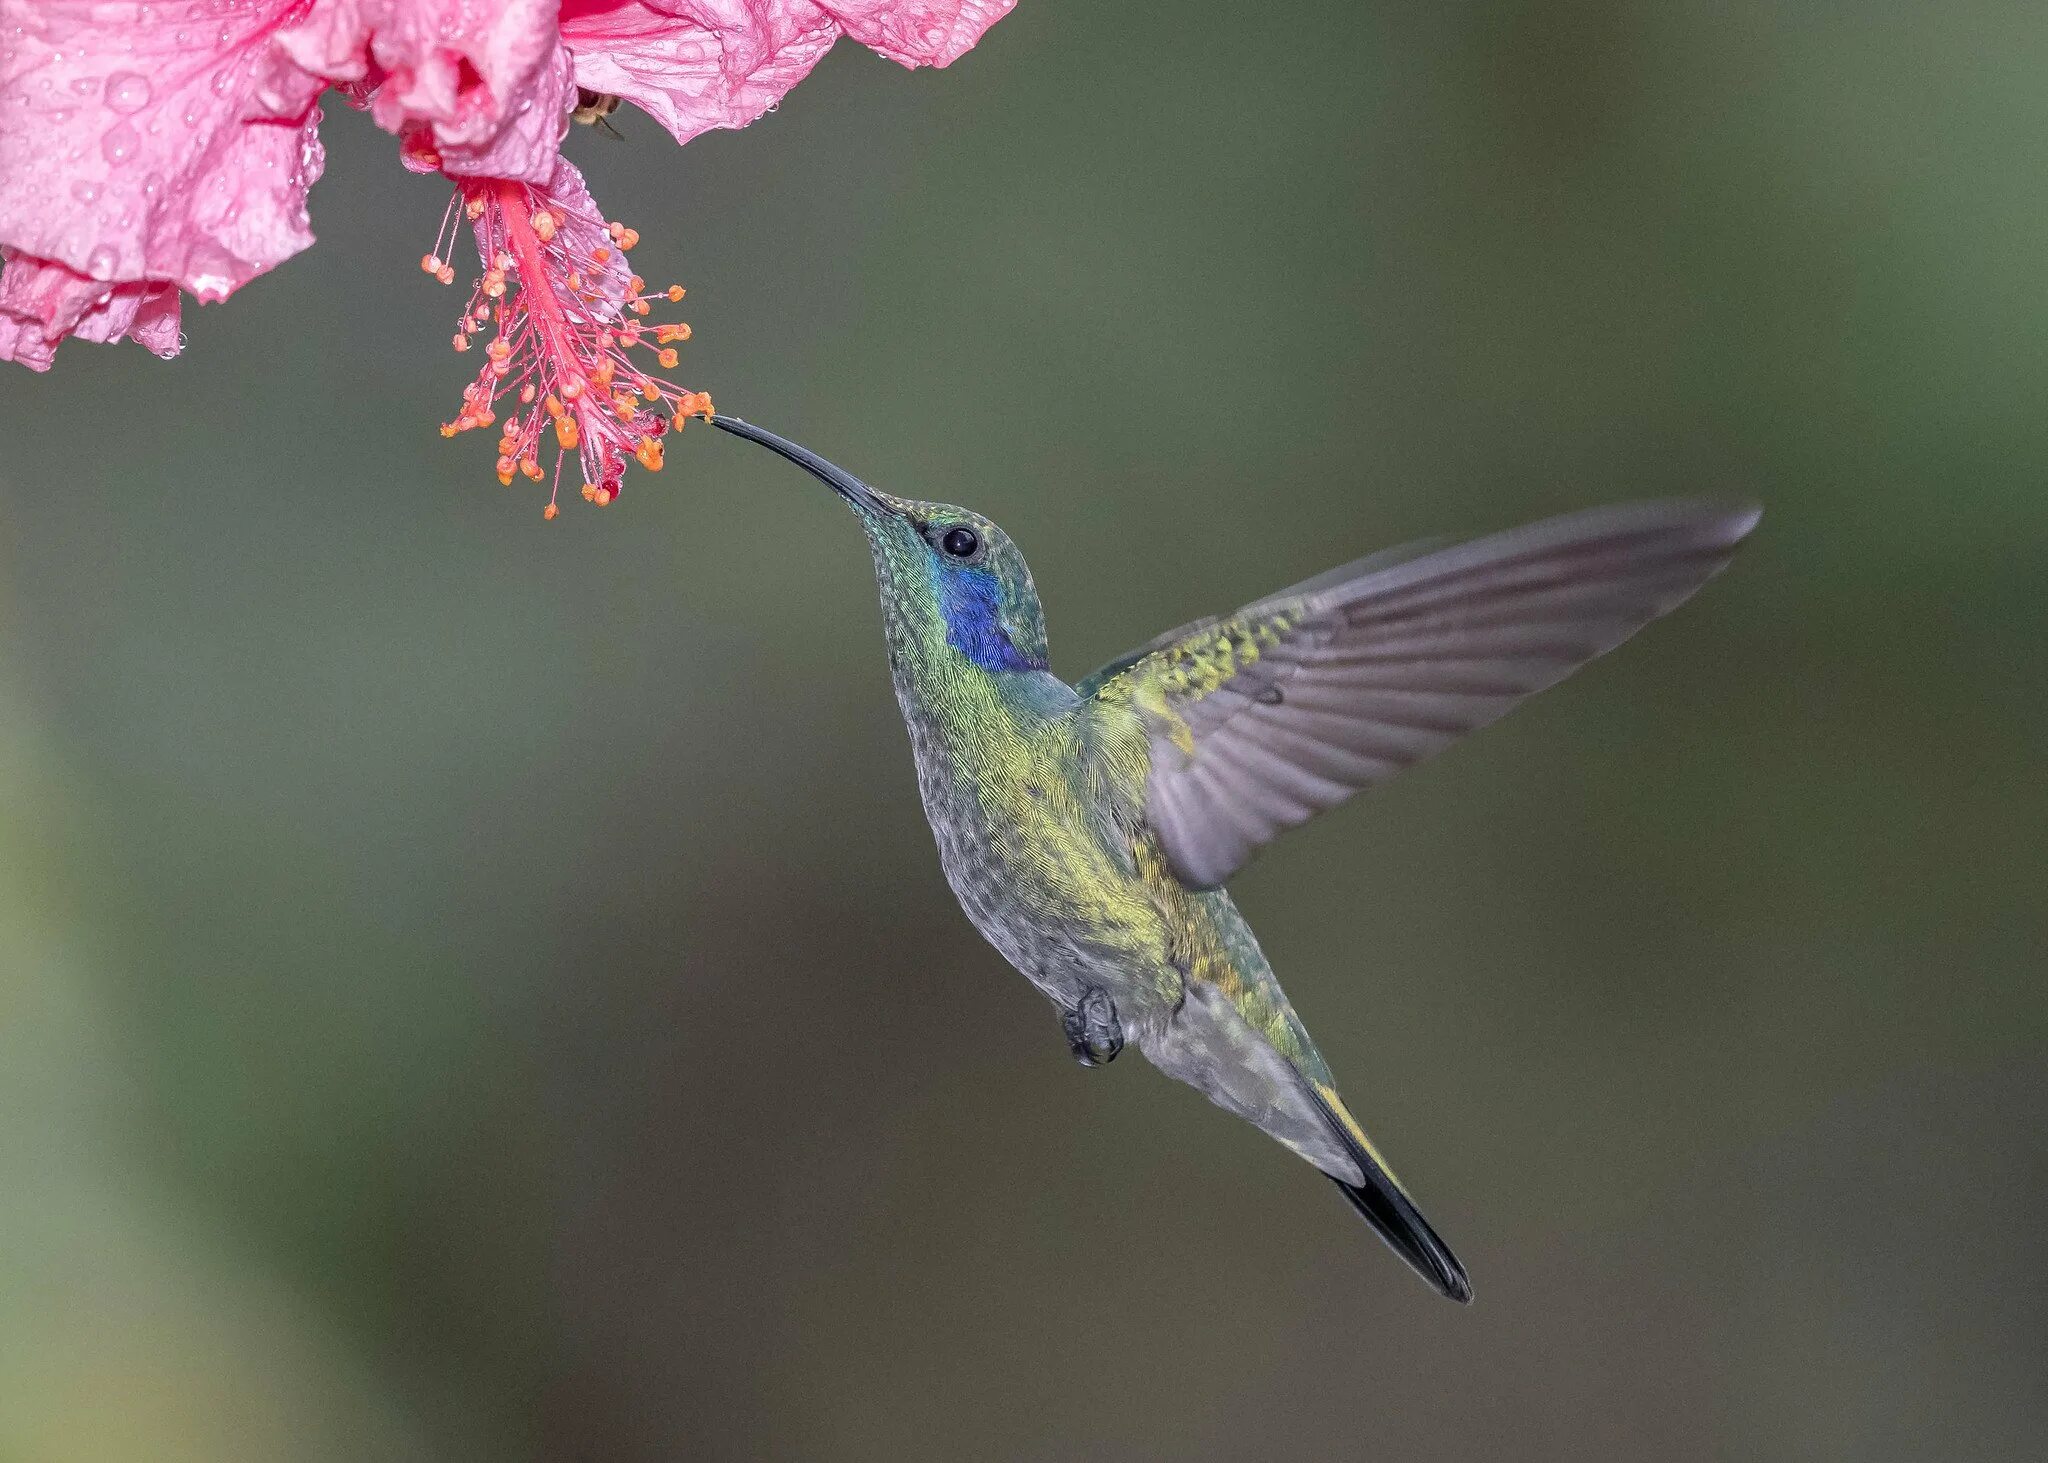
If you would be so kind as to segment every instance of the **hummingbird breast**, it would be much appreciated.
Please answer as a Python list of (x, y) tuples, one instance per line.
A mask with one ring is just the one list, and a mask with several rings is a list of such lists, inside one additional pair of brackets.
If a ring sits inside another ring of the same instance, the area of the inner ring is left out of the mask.
[(1110, 990), (1131, 1017), (1142, 1013), (1130, 1007), (1169, 1006), (1178, 993), (1161, 912), (1137, 877), (1127, 840), (1093, 795), (1073, 712), (1078, 700), (1066, 685), (1045, 674), (1047, 685), (971, 700), (965, 716), (958, 704), (940, 709), (898, 686), (924, 804), (946, 878), (971, 922), (1005, 958), (1057, 1004), (1069, 1009), (1090, 984)]

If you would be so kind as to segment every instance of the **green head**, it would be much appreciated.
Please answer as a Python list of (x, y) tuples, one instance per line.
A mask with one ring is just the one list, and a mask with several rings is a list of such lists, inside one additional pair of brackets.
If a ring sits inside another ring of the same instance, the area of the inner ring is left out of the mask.
[(1047, 669), (1047, 648), (1041, 607), (1027, 565), (1008, 535), (983, 516), (951, 505), (902, 499), (880, 492), (800, 446), (736, 418), (715, 415), (714, 425), (764, 446), (810, 471), (847, 501), (865, 530), (876, 566), (888, 636), (898, 662), (906, 652), (938, 669), (957, 658), (988, 672), (1038, 672)]

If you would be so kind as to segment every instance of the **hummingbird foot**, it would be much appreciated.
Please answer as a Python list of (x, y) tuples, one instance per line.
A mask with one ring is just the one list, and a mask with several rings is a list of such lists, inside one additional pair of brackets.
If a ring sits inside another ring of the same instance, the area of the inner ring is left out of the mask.
[(1073, 1009), (1063, 1012), (1063, 1025), (1072, 1053), (1079, 1064), (1085, 1067), (1103, 1066), (1115, 1059), (1124, 1046), (1124, 1035), (1115, 1004), (1108, 994), (1099, 987), (1089, 986)]

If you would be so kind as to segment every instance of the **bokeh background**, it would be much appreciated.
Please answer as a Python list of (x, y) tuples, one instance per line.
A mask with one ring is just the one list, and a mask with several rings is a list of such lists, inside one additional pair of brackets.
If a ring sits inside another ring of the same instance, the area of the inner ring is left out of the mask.
[(445, 347), (455, 300), (417, 272), (445, 198), (360, 117), (331, 106), (316, 250), (189, 321), (185, 357), (70, 345), (51, 374), (0, 383), (0, 1455), (12, 1463), (228, 1460), (1085, 1459), (2037, 1459), (2048, 1422), (2048, 780), (2048, 483), (2048, 13), (2030, 3), (1092, 5), (1028, 0), (959, 66), (914, 76), (845, 45), (771, 118), (676, 149), (644, 118), (570, 143), (652, 277), (691, 285), (687, 380), (890, 488), (984, 508), (1033, 555), (1061, 672), (1379, 545), (1650, 493), (1754, 494), (1770, 511), (1751, 550), (1687, 610), (1470, 744), (1286, 840), (1236, 890), (1358, 1108), (1475, 1277), (1470, 1311), (1431, 1296), (1291, 1156), (1130, 1059), (1095, 1074), (1072, 1067), (1052, 1013), (969, 929), (939, 878), (886, 679), (866, 556), (843, 509), (786, 464), (700, 427), (607, 512), (495, 485), (486, 442), (437, 436), (466, 374)]

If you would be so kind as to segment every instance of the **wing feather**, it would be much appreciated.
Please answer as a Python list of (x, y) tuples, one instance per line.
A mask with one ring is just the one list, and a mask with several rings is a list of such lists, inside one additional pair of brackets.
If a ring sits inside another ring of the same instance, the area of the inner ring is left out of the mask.
[(1200, 621), (1106, 666), (1082, 683), (1085, 695), (1134, 709), (1148, 733), (1152, 757), (1145, 810), (1178, 877), (1194, 888), (1219, 885), (1274, 835), (1427, 757), (1608, 650), (1686, 599), (1722, 568), (1760, 516), (1755, 508), (1689, 501), (1626, 504), (1557, 518), (1447, 549), (1379, 554), (1257, 602), (1232, 617)]

